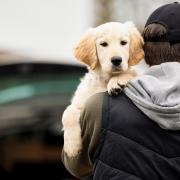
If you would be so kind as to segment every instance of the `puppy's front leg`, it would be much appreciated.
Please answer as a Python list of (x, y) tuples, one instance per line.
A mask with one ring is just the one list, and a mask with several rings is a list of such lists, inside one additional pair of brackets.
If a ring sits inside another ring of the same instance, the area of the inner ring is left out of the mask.
[(80, 110), (75, 107), (71, 105), (67, 107), (63, 114), (62, 120), (64, 133), (64, 151), (68, 156), (68, 157), (72, 158), (76, 156), (80, 151), (82, 148), (81, 131), (80, 125), (79, 122), (80, 114)]
[(133, 79), (136, 75), (135, 71), (128, 70), (128, 71), (118, 74), (120, 75), (114, 76), (109, 80), (109, 81), (107, 85), (107, 90), (110, 95), (118, 95), (128, 83), (131, 79)]

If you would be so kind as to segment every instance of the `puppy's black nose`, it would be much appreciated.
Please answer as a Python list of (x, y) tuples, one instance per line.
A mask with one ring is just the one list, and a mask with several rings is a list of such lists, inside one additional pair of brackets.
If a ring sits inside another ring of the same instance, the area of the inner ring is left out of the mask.
[(121, 64), (122, 60), (122, 58), (118, 56), (115, 56), (111, 58), (111, 63), (115, 66), (119, 66)]

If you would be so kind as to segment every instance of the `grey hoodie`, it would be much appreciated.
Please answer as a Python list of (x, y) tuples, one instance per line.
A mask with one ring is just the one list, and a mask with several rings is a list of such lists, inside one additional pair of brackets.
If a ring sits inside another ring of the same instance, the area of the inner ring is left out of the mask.
[(127, 96), (132, 100), (135, 105), (151, 119), (159, 124), (161, 128), (172, 130), (180, 130), (180, 63), (174, 62), (170, 62), (168, 63), (164, 63), (160, 65), (150, 67), (149, 69), (145, 71), (142, 75), (138, 76), (130, 82), (124, 91)]

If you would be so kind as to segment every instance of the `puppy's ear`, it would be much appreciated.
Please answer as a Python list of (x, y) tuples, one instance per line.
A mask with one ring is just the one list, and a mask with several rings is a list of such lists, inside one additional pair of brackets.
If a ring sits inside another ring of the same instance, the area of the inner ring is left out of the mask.
[(93, 35), (93, 29), (89, 29), (81, 39), (79, 43), (75, 46), (74, 51), (74, 56), (80, 61), (84, 63), (90, 67), (91, 69), (95, 69), (95, 68), (97, 65), (98, 61), (97, 54), (96, 50), (95, 39)]
[(129, 65), (136, 65), (140, 60), (144, 58), (144, 52), (143, 47), (144, 43), (143, 39), (141, 35), (135, 26), (132, 22), (127, 22), (126, 24), (129, 30), (130, 36), (130, 44), (129, 61)]

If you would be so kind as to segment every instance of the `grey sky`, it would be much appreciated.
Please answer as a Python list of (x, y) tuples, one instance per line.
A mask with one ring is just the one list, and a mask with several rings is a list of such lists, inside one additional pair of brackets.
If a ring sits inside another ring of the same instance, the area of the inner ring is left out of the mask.
[[(75, 62), (72, 53), (73, 46), (87, 29), (92, 26), (95, 18), (94, 10), (95, 0), (0, 0), (0, 48), (14, 50), (18, 52), (42, 59), (51, 59), (59, 61), (71, 62)], [(120, 21), (132, 20), (137, 24), (143, 24), (152, 10), (167, 2), (172, 2), (174, 1), (158, 0), (160, 1), (150, 0), (112, 0), (116, 10), (114, 14), (113, 20)]]

